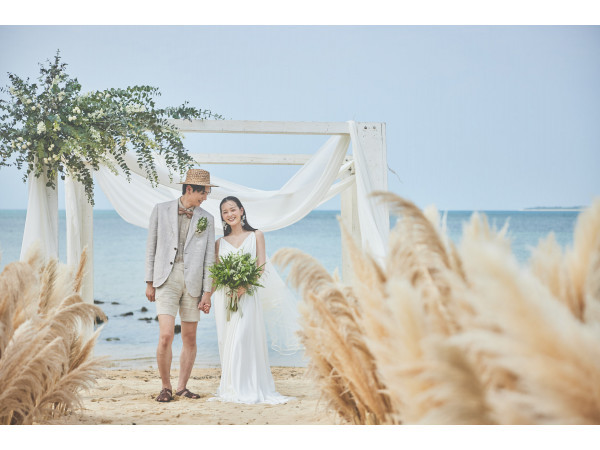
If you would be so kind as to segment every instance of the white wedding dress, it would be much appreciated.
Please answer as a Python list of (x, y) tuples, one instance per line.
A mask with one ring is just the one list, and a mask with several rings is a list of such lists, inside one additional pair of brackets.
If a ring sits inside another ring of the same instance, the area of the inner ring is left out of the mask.
[[(281, 395), (276, 391), (269, 363), (265, 326), (260, 298), (260, 287), (254, 295), (244, 294), (240, 299), (238, 312), (231, 312), (230, 321), (226, 320), (226, 298), (225, 289), (220, 288), (212, 295), (217, 330), (219, 351), (222, 371), (220, 385), (215, 396), (208, 400), (251, 404), (261, 403), (274, 404), (282, 404), (294, 398)], [(224, 239), (220, 240), (219, 251), (220, 256), (238, 252), (249, 253), (254, 259), (256, 255), (256, 238), (253, 231), (244, 241), (240, 247), (236, 248)]]

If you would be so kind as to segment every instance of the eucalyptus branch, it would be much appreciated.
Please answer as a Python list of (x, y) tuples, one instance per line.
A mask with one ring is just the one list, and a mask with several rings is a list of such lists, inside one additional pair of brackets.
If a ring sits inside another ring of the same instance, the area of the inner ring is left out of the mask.
[(0, 89), (9, 99), (0, 99), (0, 166), (15, 166), (19, 169), (25, 168), (24, 181), (32, 172), (36, 177), (47, 174), (49, 187), (56, 188), (56, 178), (59, 174), (63, 180), (67, 174), (84, 184), (88, 201), (93, 204), (93, 171), (106, 162), (113, 159), (130, 180), (131, 173), (123, 158), (127, 151), (135, 152), (138, 163), (154, 187), (159, 183), (154, 154), (163, 155), (172, 180), (173, 172), (183, 175), (194, 163), (184, 146), (179, 131), (168, 119), (223, 119), (223, 116), (190, 106), (187, 101), (177, 107), (157, 108), (155, 99), (161, 95), (159, 89), (151, 86), (132, 86), (125, 88), (113, 88), (81, 94), (81, 86), (76, 78), (71, 78), (66, 72), (67, 64), (61, 63), (59, 51), (52, 61), (47, 60), (47, 65), (40, 64), (39, 85), (9, 72), (10, 86)]

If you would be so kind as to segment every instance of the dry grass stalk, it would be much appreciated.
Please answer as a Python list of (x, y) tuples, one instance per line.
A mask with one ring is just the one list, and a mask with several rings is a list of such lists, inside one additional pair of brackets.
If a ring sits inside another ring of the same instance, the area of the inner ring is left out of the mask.
[[(362, 312), (359, 321), (367, 343), (375, 358), (378, 370), (392, 400), (395, 422), (400, 423), (427, 423), (436, 417), (431, 413), (454, 401), (461, 404), (461, 408), (452, 408), (454, 423), (492, 423), (487, 416), (487, 406), (479, 392), (470, 399), (467, 395), (453, 396), (453, 392), (473, 392), (465, 388), (475, 386), (473, 370), (459, 351), (444, 344), (447, 336), (457, 332), (460, 327), (455, 317), (472, 314), (472, 308), (456, 298), (465, 287), (464, 272), (455, 247), (441, 235), (442, 231), (435, 222), (440, 217), (436, 214), (429, 220), (410, 202), (403, 201), (395, 203), (403, 212), (403, 219), (392, 232), (387, 272), (378, 278), (363, 275), (370, 272), (366, 261), (372, 261), (356, 244), (342, 225), (343, 244), (351, 257), (354, 275), (352, 284), (360, 303)], [(419, 242), (420, 253), (414, 250), (414, 241)]]
[(87, 247), (84, 247), (81, 255), (77, 272), (76, 272), (73, 284), (73, 291), (77, 293), (81, 293), (82, 284), (88, 257), (87, 254)]
[(574, 233), (573, 246), (564, 252), (556, 242), (554, 236), (550, 235), (539, 243), (532, 255), (530, 262), (533, 271), (543, 282), (549, 286), (554, 296), (568, 306), (572, 313), (578, 320), (600, 322), (600, 304), (600, 297), (597, 266), (597, 261), (600, 244), (600, 199), (596, 199), (590, 208), (580, 214)]
[(539, 278), (541, 282), (547, 286), (554, 297), (562, 301), (567, 305), (566, 294), (565, 290), (566, 286), (566, 273), (563, 266), (564, 254), (562, 249), (556, 240), (554, 233), (550, 233), (546, 238), (540, 239), (539, 243), (532, 251), (529, 261), (529, 265), (533, 274)]
[[(466, 281), (460, 260), (445, 237), (441, 236), (441, 230), (438, 225), (431, 222), (416, 205), (409, 201), (388, 193), (379, 192), (374, 194), (383, 201), (390, 203), (391, 210), (398, 213), (401, 217), (390, 237), (386, 268), (388, 279), (401, 278), (407, 281), (421, 293), (429, 324), (434, 330), (447, 336), (454, 334), (461, 328), (460, 319), (463, 314), (469, 312), (457, 307), (459, 302), (453, 301), (454, 290), (460, 290)], [(347, 239), (344, 245), (349, 246)]]
[(588, 274), (585, 281), (584, 292), (585, 290), (585, 302), (586, 306), (584, 316), (584, 320), (589, 323), (600, 324), (600, 238), (596, 243), (593, 254), (589, 262)]
[[(600, 423), (600, 295), (600, 200), (578, 219), (572, 250), (563, 253), (552, 236), (540, 243), (533, 253), (529, 266), (521, 266), (512, 254), (506, 224), (499, 232), (490, 226), (485, 215), (474, 214), (464, 227), (461, 245), (457, 249), (447, 237), (444, 221), (434, 209), (423, 214), (412, 203), (389, 194), (380, 195), (402, 215), (391, 235), (385, 270), (355, 244), (342, 226), (343, 241), (352, 261), (354, 276), (351, 289), (339, 286), (318, 264), (297, 252), (282, 252), (286, 264), (297, 262), (290, 278), (304, 291), (303, 336), (305, 347), (330, 403), (344, 418), (362, 416), (367, 393), (355, 394), (356, 381), (367, 377), (378, 380), (382, 393), (389, 402), (388, 423), (422, 423), (579, 424)], [(359, 342), (372, 363), (359, 366), (348, 352), (349, 345)], [(345, 333), (352, 322), (352, 338), (349, 343)]]
[(590, 208), (581, 213), (576, 225), (573, 242), (573, 248), (567, 250), (565, 257), (565, 265), (569, 283), (567, 291), (567, 301), (575, 315), (578, 319), (583, 320), (585, 312), (586, 302), (586, 282), (589, 277), (595, 275), (590, 273), (589, 269), (597, 254), (600, 243), (600, 199), (597, 199)]
[(272, 258), (273, 262), (281, 266), (291, 265), (289, 278), (293, 284), (303, 292), (304, 303), (301, 309), (301, 318), (303, 329), (301, 336), (307, 355), (311, 358), (310, 371), (319, 383), (330, 405), (336, 409), (342, 418), (352, 423), (369, 424), (390, 423), (390, 403), (384, 387), (376, 374), (373, 357), (364, 342), (355, 318), (360, 314), (351, 292), (344, 288), (313, 258), (297, 250), (279, 250)]
[(495, 242), (467, 232), (463, 236), (461, 255), (472, 285), (468, 298), (476, 309), (481, 325), (465, 332), (458, 341), (470, 350), (476, 349), (488, 355), (486, 362), (489, 367), (514, 374), (516, 382), (510, 386), (501, 386), (496, 383), (488, 384), (488, 400), (495, 410), (496, 420), (501, 423), (600, 423), (600, 396), (595, 387), (600, 379), (600, 334), (599, 330), (578, 321), (565, 306), (553, 296), (551, 290), (527, 269), (520, 266), (510, 251)]
[(39, 251), (34, 250), (27, 255), (26, 262), (16, 262), (8, 264), (0, 276), (0, 385), (0, 424), (25, 424), (62, 414), (80, 405), (79, 390), (91, 386), (104, 361), (91, 355), (99, 330), (89, 339), (82, 339), (82, 329), (92, 327), (96, 316), (106, 318), (101, 309), (93, 305), (85, 304), (79, 295), (74, 292), (74, 278), (71, 270), (52, 261), (44, 263)]

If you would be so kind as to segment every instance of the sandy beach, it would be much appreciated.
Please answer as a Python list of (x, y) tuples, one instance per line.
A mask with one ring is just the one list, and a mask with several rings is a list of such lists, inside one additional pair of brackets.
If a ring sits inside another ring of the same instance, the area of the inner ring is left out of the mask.
[[(93, 388), (82, 393), (83, 409), (60, 418), (49, 421), (48, 424), (89, 425), (103, 424), (120, 425), (158, 425), (162, 424), (211, 425), (227, 424), (232, 425), (265, 425), (269, 424), (288, 425), (332, 425), (341, 423), (336, 413), (326, 408), (324, 400), (319, 402), (320, 392), (306, 376), (306, 369), (295, 367), (271, 367), (277, 390), (284, 395), (297, 398), (283, 405), (249, 405), (208, 401), (218, 387), (220, 376), (220, 368), (194, 369), (188, 385), (191, 391), (200, 394), (202, 398), (195, 400), (176, 397), (174, 401), (162, 405), (154, 400), (160, 389), (160, 381), (157, 370), (106, 370)], [(179, 371), (172, 371), (172, 383), (176, 382)]]

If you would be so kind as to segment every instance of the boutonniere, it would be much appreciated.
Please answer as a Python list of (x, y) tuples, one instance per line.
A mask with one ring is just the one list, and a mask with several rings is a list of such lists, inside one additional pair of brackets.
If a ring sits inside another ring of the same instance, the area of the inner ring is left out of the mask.
[(208, 225), (208, 221), (206, 217), (201, 217), (198, 221), (196, 227), (196, 233), (200, 234), (201, 233), (206, 230), (206, 229)]

